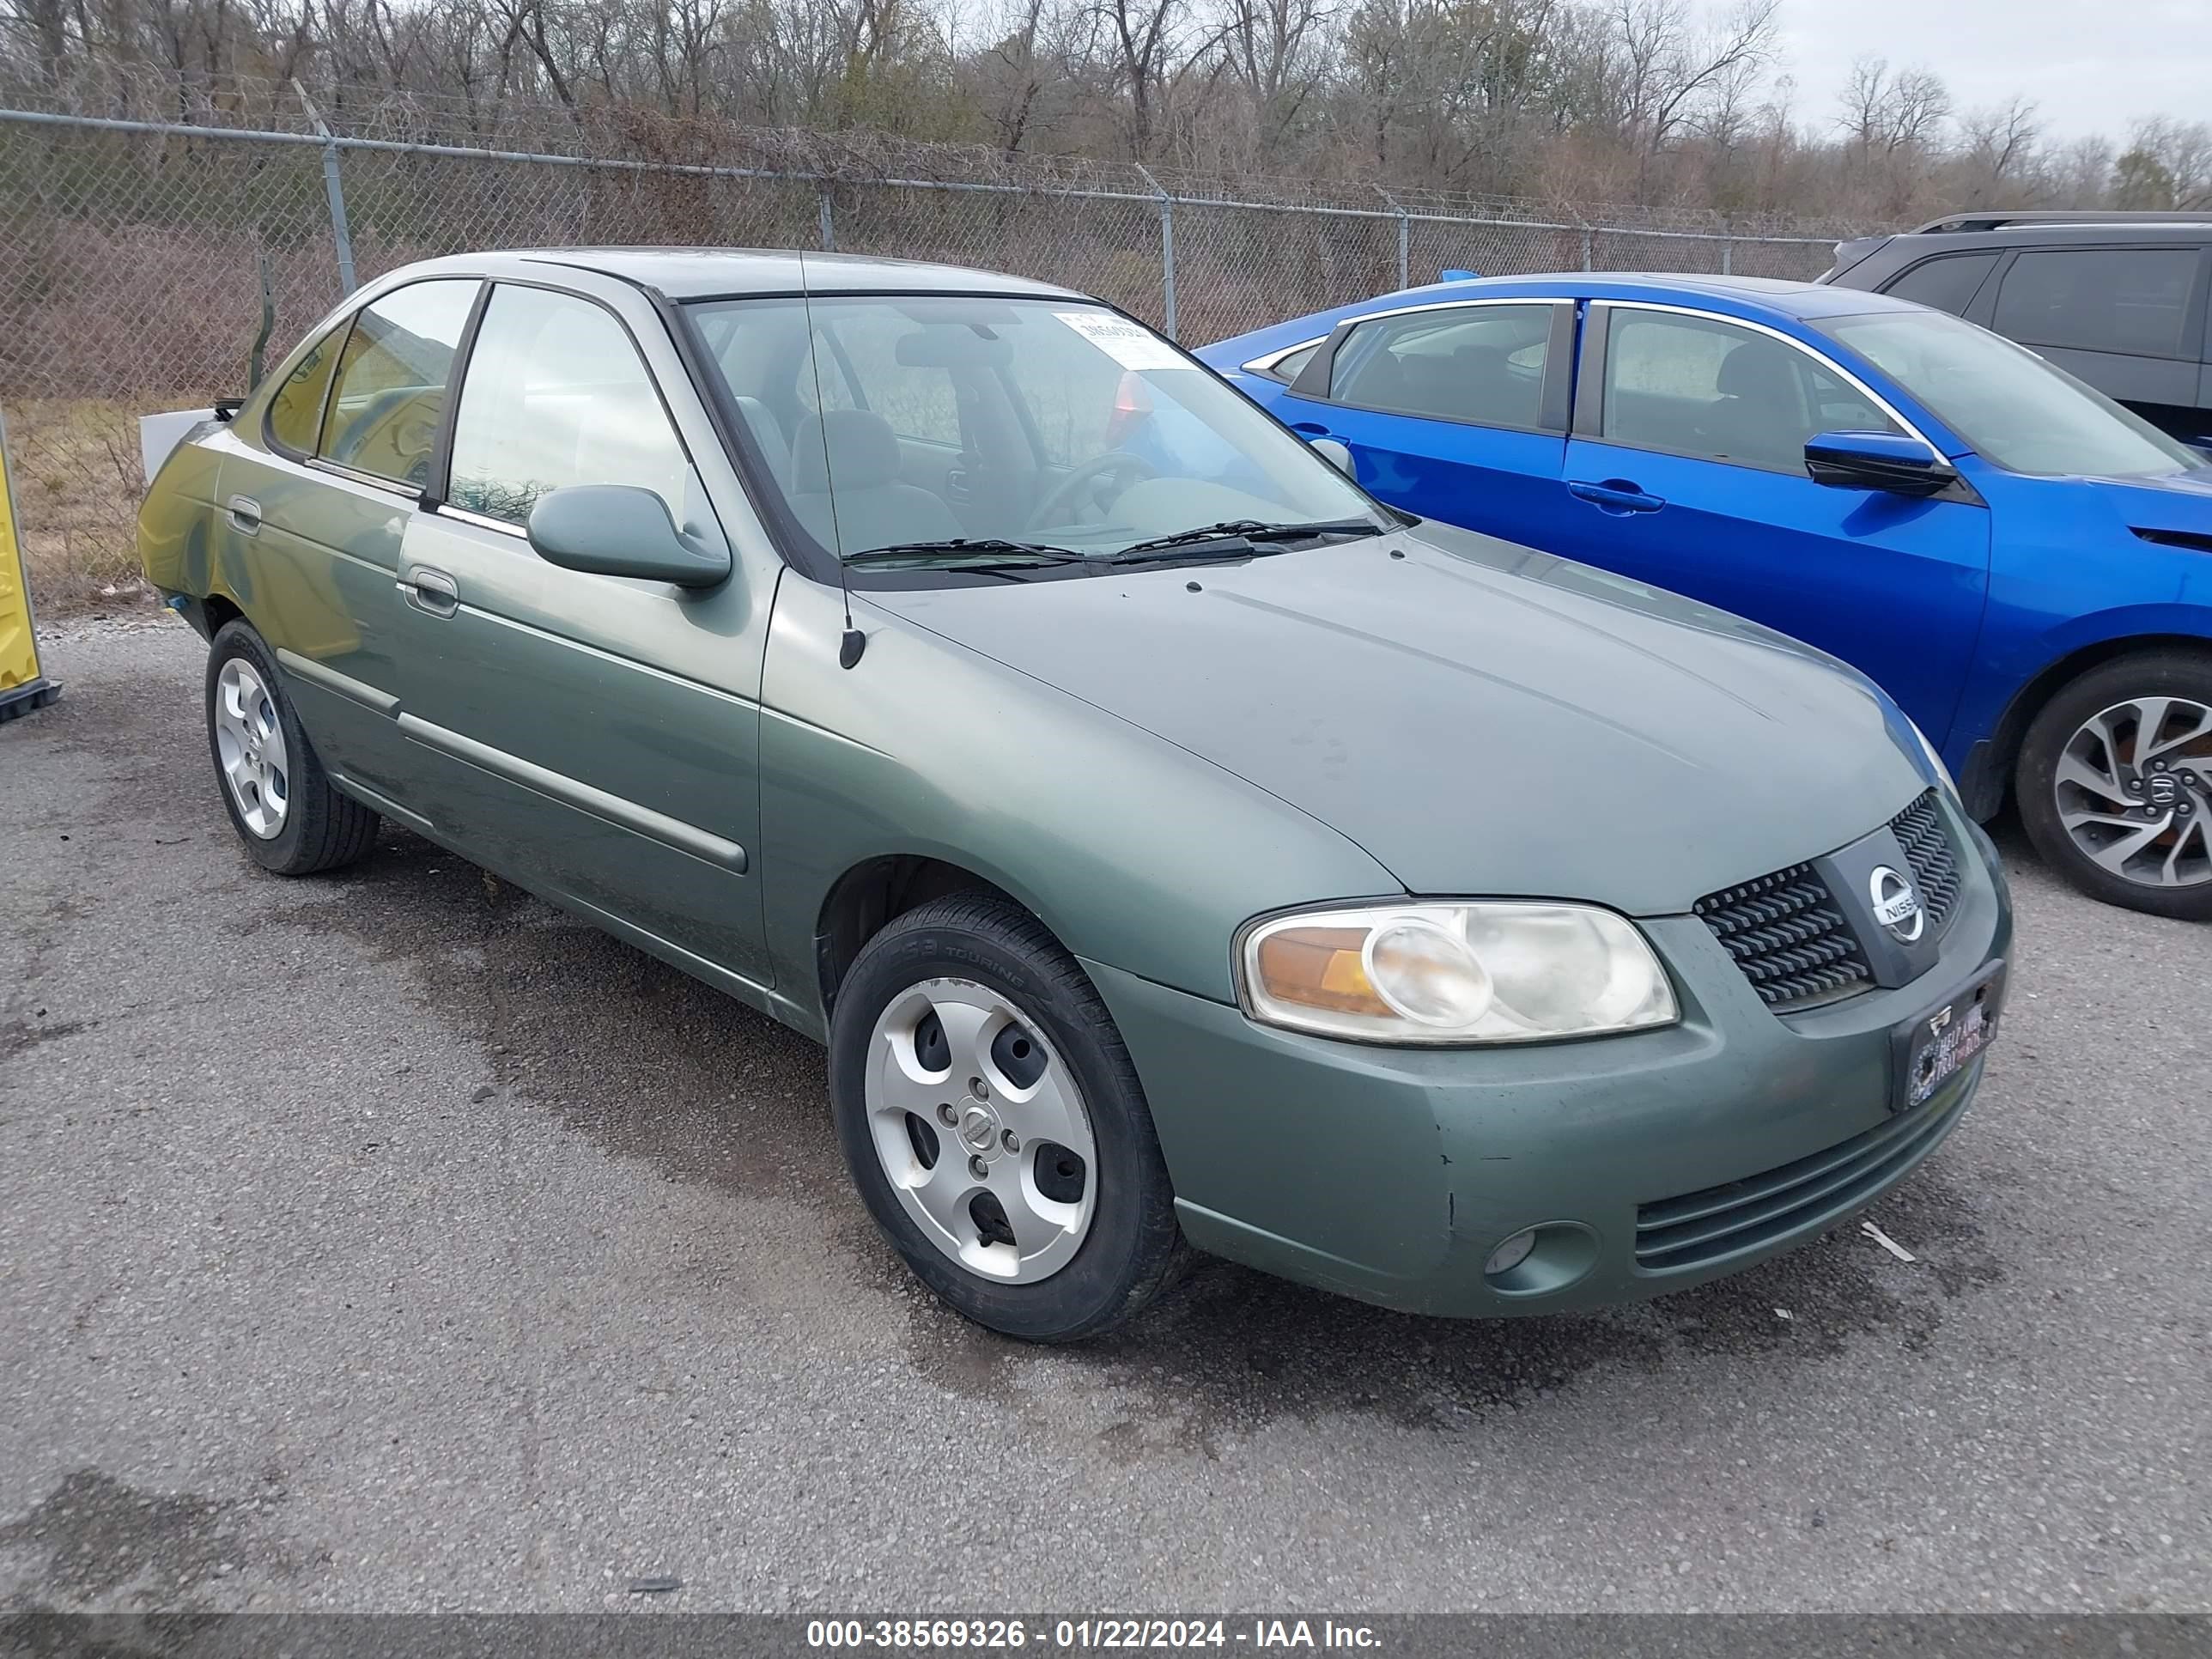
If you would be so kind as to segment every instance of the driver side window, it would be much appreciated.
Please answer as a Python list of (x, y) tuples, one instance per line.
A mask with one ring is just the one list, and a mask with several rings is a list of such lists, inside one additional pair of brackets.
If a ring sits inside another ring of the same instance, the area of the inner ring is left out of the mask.
[(1765, 470), (1803, 473), (1803, 444), (1821, 431), (1844, 429), (1896, 432), (1901, 429), (1850, 382), (1783, 339), (1719, 321), (1670, 313), (1615, 310), (1609, 319), (1604, 374), (1601, 434), (1607, 441)]

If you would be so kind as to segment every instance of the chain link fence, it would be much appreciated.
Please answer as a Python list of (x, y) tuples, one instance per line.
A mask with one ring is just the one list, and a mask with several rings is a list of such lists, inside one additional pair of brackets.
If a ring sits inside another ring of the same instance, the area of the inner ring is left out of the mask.
[(245, 127), (46, 109), (0, 109), (0, 376), (26, 558), (43, 603), (77, 605), (131, 580), (136, 508), (144, 486), (134, 417), (245, 392), (258, 359), (271, 366), (351, 286), (416, 258), (489, 247), (629, 244), (823, 248), (967, 264), (1051, 280), (1104, 297), (1193, 343), (1468, 268), (1488, 275), (1567, 269), (1684, 270), (1805, 277), (1823, 270), (1839, 227), (1736, 228), (1707, 216), (1630, 210), (1586, 223), (1580, 214), (1350, 184), (1213, 178), (1084, 161), (1015, 161), (994, 153), (726, 128), (531, 130), (542, 149), (434, 141), (460, 136), (410, 106), (325, 118), (301, 101), (302, 118)]

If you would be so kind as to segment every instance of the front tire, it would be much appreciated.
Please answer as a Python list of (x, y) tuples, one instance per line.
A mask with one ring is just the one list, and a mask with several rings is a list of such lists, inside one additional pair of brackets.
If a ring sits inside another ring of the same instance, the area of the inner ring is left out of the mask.
[(2038, 713), (2023, 742), (2014, 785), (2023, 823), (2038, 852), (2077, 888), (2109, 903), (2181, 920), (2212, 920), (2212, 656), (2181, 650), (2144, 651), (2092, 669), (2065, 686)]
[(830, 1085), (840, 1139), (855, 1184), (883, 1233), (927, 1286), (964, 1317), (1012, 1337), (1066, 1343), (1097, 1335), (1132, 1318), (1170, 1281), (1184, 1252), (1168, 1176), (1137, 1073), (1100, 997), (1077, 963), (1032, 915), (994, 894), (962, 893), (939, 899), (895, 919), (867, 943), (838, 990), (830, 1027)]
[(251, 625), (240, 619), (226, 623), (213, 637), (205, 677), (205, 701), (210, 753), (222, 802), (246, 852), (263, 868), (288, 876), (314, 874), (354, 862), (374, 846), (380, 821), (375, 812), (334, 790), (283, 690), (273, 653)]

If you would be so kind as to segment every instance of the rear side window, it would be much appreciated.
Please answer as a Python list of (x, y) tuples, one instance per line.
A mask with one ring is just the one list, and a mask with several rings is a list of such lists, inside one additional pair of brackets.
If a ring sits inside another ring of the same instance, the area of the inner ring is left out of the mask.
[(1963, 315), (2000, 256), (1995, 252), (1943, 256), (1923, 261), (1909, 269), (1884, 290), (1890, 295), (1957, 315)]
[(325, 397), (346, 328), (343, 324), (315, 342), (270, 402), (267, 419), (268, 435), (278, 448), (302, 459), (313, 453)]
[(2185, 323), (2200, 260), (2198, 249), (2084, 249), (2028, 252), (2018, 255), (2002, 279), (1992, 322), (1996, 331), (2030, 344), (2153, 356), (2181, 356)]
[(318, 452), (325, 459), (392, 482), (420, 487), (427, 483), (431, 458), (446, 406), (452, 361), (480, 285), (474, 279), (444, 279), (416, 283), (394, 290), (358, 313), (340, 356)]
[(538, 498), (550, 490), (578, 484), (620, 484), (645, 488), (659, 495), (676, 525), (686, 523), (689, 461), (647, 368), (618, 320), (600, 307), (580, 297), (533, 288), (495, 286), (476, 337), (456, 413), (447, 498), (453, 505), (518, 526), (525, 524)]
[(1530, 430), (1538, 428), (1552, 309), (1547, 304), (1455, 308), (1380, 319), (1355, 327), (1339, 348), (1332, 370), (1331, 400), (1358, 406), (1466, 422)]

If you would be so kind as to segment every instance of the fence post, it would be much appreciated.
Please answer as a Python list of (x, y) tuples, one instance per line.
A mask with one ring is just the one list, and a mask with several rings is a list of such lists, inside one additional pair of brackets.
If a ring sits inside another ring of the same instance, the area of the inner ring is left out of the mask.
[(357, 287), (356, 270), (342, 187), (337, 147), (330, 129), (297, 79), (294, 78), (291, 84), (316, 131), (326, 140), (322, 150), (324, 176), (342, 295), (350, 295)]
[(1586, 272), (1594, 269), (1594, 240), (1592, 228), (1585, 225), (1582, 232), (1582, 267)]
[(1382, 186), (1376, 185), (1375, 188), (1389, 207), (1397, 216), (1397, 264), (1398, 286), (1401, 290), (1410, 287), (1409, 246), (1409, 216), (1406, 209)]
[(1721, 259), (1720, 263), (1722, 274), (1732, 274), (1732, 254), (1734, 238), (1725, 237), (1722, 240)]
[(817, 210), (819, 237), (822, 252), (836, 252), (832, 192), (827, 179), (817, 179)]
[(1174, 198), (1140, 163), (1136, 165), (1136, 169), (1160, 198), (1160, 212), (1164, 313), (1164, 331), (1170, 340), (1177, 338), (1177, 307), (1174, 241)]

